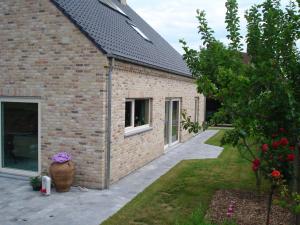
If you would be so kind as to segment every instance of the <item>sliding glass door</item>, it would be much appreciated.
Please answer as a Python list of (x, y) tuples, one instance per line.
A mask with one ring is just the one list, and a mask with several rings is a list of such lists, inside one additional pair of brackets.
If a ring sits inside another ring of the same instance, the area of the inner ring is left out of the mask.
[(164, 131), (165, 147), (175, 144), (179, 142), (180, 119), (180, 103), (179, 99), (169, 99), (171, 100), (166, 100), (165, 105), (165, 127)]
[(168, 146), (169, 144), (170, 128), (170, 102), (172, 101), (166, 101), (165, 104), (165, 119), (164, 136), (164, 142), (165, 146)]
[(39, 121), (39, 108), (38, 103), (18, 102), (0, 101), (1, 115), (0, 121), (1, 123), (1, 167), (0, 169), (5, 170), (5, 169), (9, 170), (33, 172), (38, 172), (39, 168)]
[(176, 101), (172, 101), (172, 114), (171, 133), (171, 143), (173, 143), (178, 142), (179, 138), (179, 102), (177, 99)]

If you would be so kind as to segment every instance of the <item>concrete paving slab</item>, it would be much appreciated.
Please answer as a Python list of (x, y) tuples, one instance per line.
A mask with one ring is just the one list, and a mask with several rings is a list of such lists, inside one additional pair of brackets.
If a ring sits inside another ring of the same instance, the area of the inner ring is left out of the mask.
[(74, 187), (69, 193), (54, 193), (50, 196), (46, 197), (42, 196), (38, 193), (32, 191), (27, 179), (22, 178), (17, 179), (13, 176), (0, 175), (0, 225), (98, 225), (116, 212), (152, 183), (182, 160), (191, 159), (217, 158), (224, 148), (204, 144), (204, 142), (219, 131), (213, 130), (208, 130), (196, 136), (190, 140), (174, 147), (162, 156), (124, 178), (111, 186), (109, 190), (90, 190), (87, 192), (83, 192)]

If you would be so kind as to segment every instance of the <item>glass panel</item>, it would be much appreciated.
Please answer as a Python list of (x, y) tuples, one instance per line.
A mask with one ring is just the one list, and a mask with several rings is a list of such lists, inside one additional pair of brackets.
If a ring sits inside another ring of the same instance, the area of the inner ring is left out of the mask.
[(177, 141), (178, 139), (178, 133), (179, 129), (178, 125), (179, 121), (179, 102), (177, 101), (173, 101), (172, 104), (172, 143)]
[(2, 106), (2, 116), (1, 120), (2, 134), (2, 153), (3, 167), (6, 168), (17, 169), (31, 171), (38, 171), (38, 103), (25, 103), (3, 102), (1, 106)]
[(125, 12), (122, 10), (114, 3), (110, 0), (99, 0), (100, 2), (115, 10), (124, 15), (127, 16)]
[(132, 126), (131, 122), (132, 114), (132, 102), (126, 102), (125, 105), (125, 127), (130, 127)]
[(151, 40), (139, 29), (139, 28), (134, 25), (130, 23), (131, 27), (140, 35), (145, 39), (149, 41)]
[(196, 97), (195, 100), (195, 122), (199, 122), (199, 97)]
[(149, 100), (135, 100), (135, 111), (134, 126), (136, 127), (144, 125), (149, 124)]
[(170, 113), (170, 101), (166, 101), (165, 104), (165, 120), (164, 135), (164, 143), (165, 145), (169, 144), (169, 132), (170, 126), (169, 128), (170, 117), (169, 119)]

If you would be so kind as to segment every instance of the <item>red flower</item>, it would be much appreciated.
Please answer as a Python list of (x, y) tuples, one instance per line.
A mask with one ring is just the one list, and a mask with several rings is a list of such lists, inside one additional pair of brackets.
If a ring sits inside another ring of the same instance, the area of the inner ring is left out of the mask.
[(279, 178), (281, 174), (280, 171), (276, 170), (273, 170), (271, 174), (273, 178)]
[(295, 157), (295, 154), (288, 154), (287, 156), (287, 160), (290, 161), (294, 161)]
[(253, 171), (257, 171), (260, 165), (260, 160), (258, 159), (256, 159), (252, 161), (252, 169)]
[(269, 148), (268, 144), (263, 144), (261, 148), (263, 153), (266, 153), (267, 152)]
[(295, 149), (295, 146), (291, 146), (288, 148), (292, 151), (296, 150)]
[(273, 149), (277, 149), (279, 146), (281, 142), (279, 141), (280, 142), (274, 141), (272, 144)]
[(272, 134), (272, 137), (273, 139), (277, 137), (279, 135), (277, 134)]
[(280, 141), (279, 141), (282, 146), (285, 146), (289, 144), (287, 143), (289, 143), (287, 138), (283, 137), (283, 139), (282, 137)]
[(283, 128), (279, 128), (279, 131), (282, 133), (286, 133), (287, 131)]
[(253, 164), (259, 166), (260, 164), (260, 160), (258, 159), (256, 159), (252, 161)]

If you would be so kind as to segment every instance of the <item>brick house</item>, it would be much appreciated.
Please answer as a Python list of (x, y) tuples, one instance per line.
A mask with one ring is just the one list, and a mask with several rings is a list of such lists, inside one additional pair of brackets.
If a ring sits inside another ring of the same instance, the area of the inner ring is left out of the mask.
[(0, 76), (0, 108), (1, 136), (0, 172), (31, 176), (47, 171), (51, 162), (51, 156), (60, 151), (70, 152), (76, 165), (75, 184), (98, 189), (107, 188), (111, 184), (163, 154), (174, 145), (188, 140), (191, 136), (180, 127), (180, 115), (183, 110), (200, 122), (204, 120), (204, 97), (196, 92), (194, 81), (181, 55), (177, 52), (127, 5), (125, 0), (23, 0), (5, 0), (0, 2)]

